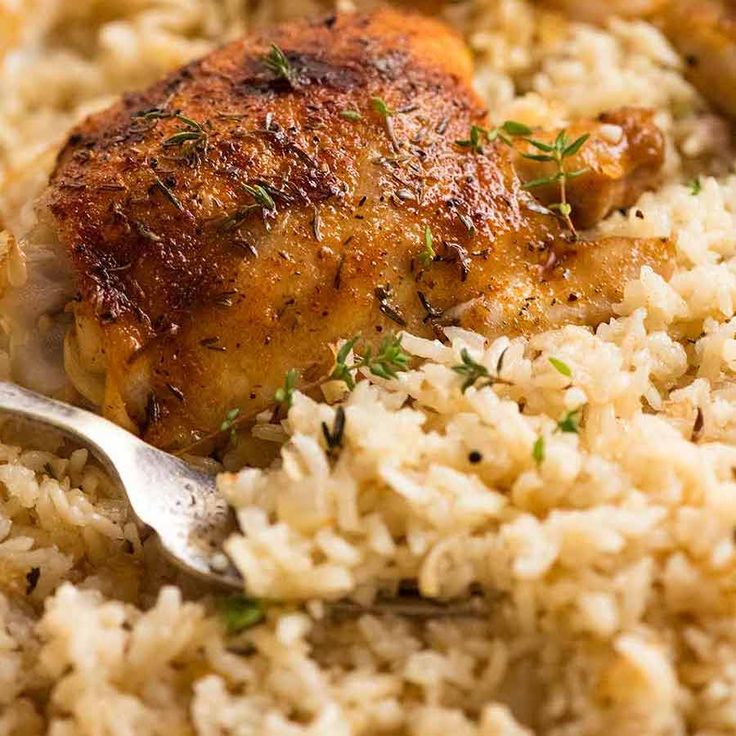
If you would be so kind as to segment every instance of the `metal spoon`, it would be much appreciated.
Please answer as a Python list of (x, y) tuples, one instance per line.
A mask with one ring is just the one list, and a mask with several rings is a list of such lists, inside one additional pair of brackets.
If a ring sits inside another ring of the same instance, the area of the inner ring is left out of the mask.
[[(8, 413), (55, 428), (74, 440), (88, 447), (123, 489), (136, 516), (156, 532), (163, 549), (177, 565), (208, 583), (244, 590), (245, 584), (238, 571), (222, 553), (222, 543), (236, 527), (234, 513), (216, 490), (215, 477), (149, 445), (125, 430), (100, 416), (9, 383), (0, 381), (0, 412)], [(446, 602), (424, 599), (414, 587), (392, 598), (380, 598), (372, 604), (362, 605), (346, 600), (332, 602), (328, 605), (334, 613), (352, 616), (368, 613), (400, 615), (421, 618), (456, 616), (482, 616), (486, 614), (488, 601), (476, 596), (464, 601)]]
[(244, 590), (243, 579), (221, 552), (223, 540), (235, 529), (234, 515), (223, 498), (216, 492), (215, 477), (149, 445), (125, 430), (100, 416), (22, 388), (12, 383), (0, 382), (0, 410), (53, 427), (89, 448), (122, 487), (136, 516), (156, 532), (163, 549), (179, 566), (208, 582)]

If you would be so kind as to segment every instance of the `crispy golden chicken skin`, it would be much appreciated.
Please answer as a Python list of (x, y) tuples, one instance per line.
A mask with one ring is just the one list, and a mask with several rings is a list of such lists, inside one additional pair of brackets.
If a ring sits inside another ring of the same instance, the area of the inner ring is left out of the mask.
[[(104, 376), (103, 412), (167, 449), (181, 447), (218, 428), (227, 411), (237, 406), (246, 415), (269, 404), (287, 369), (297, 368), (305, 382), (324, 374), (332, 363), (331, 344), (359, 333), (372, 340), (402, 328), (431, 337), (441, 325), (458, 324), (490, 335), (527, 333), (565, 323), (595, 324), (609, 317), (625, 282), (645, 264), (667, 270), (673, 251), (667, 241), (575, 241), (566, 225), (525, 190), (513, 163), (520, 153), (500, 140), (473, 148), (455, 143), (469, 138), (471, 125), (486, 125), (484, 107), (471, 88), (471, 61), (462, 41), (441, 24), (426, 18), (385, 10), (368, 16), (348, 15), (280, 27), (264, 36), (234, 42), (79, 125), (62, 151), (47, 200), (61, 244), (71, 256), (77, 279), (76, 330), (68, 345), (68, 358)], [(575, 180), (577, 219), (588, 224), (611, 208), (629, 203), (656, 173), (651, 150), (662, 156), (661, 136), (646, 114), (627, 111), (622, 125), (602, 121), (585, 124), (591, 152), (606, 161), (605, 176), (586, 158), (591, 171)], [(430, 263), (419, 258), (429, 227), (436, 255)]]

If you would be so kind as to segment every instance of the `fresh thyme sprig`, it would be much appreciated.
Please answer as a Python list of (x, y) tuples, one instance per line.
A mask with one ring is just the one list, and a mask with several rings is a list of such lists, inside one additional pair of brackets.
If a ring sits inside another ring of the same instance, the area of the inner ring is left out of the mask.
[(268, 210), (272, 211), (276, 209), (276, 205), (274, 200), (266, 188), (259, 184), (250, 185), (246, 183), (243, 187), (247, 193), (251, 195), (256, 202), (256, 206), (264, 210)]
[(208, 135), (203, 126), (194, 120), (180, 113), (177, 113), (171, 116), (182, 123), (184, 127), (163, 141), (163, 146), (168, 147), (189, 144), (196, 148), (204, 148), (207, 144)]
[(551, 145), (529, 137), (524, 139), (541, 153), (521, 153), (524, 158), (539, 162), (549, 162), (555, 165), (556, 171), (551, 175), (535, 179), (525, 182), (523, 186), (526, 190), (558, 183), (560, 192), (560, 201), (546, 206), (550, 210), (559, 212), (572, 234), (576, 237), (577, 233), (571, 219), (572, 208), (567, 199), (567, 182), (590, 171), (587, 167), (573, 171), (567, 171), (565, 160), (577, 154), (590, 136), (588, 132), (571, 141), (567, 136), (566, 130), (561, 130)]
[(483, 154), (483, 142), (491, 143), (497, 140), (500, 140), (507, 145), (513, 145), (512, 137), (528, 136), (533, 133), (532, 129), (522, 123), (511, 120), (506, 120), (500, 125), (491, 129), (487, 129), (481, 126), (475, 125), (471, 125), (468, 139), (456, 140), (455, 144), (461, 147), (470, 149), (473, 153)]
[(436, 257), (436, 253), (433, 244), (434, 240), (432, 231), (429, 225), (425, 226), (423, 241), (423, 248), (418, 257), (423, 266), (426, 268), (430, 266)]
[(260, 210), (267, 230), (270, 227), (266, 217), (275, 215), (277, 207), (274, 199), (267, 188), (260, 184), (244, 184), (242, 188), (254, 199), (254, 203), (240, 207), (232, 213), (224, 217), (220, 220), (220, 224), (223, 229), (230, 230), (237, 230), (246, 220), (251, 213), (256, 210)]
[(153, 108), (138, 112), (133, 115), (134, 119), (142, 120), (151, 123), (151, 127), (155, 126), (159, 120), (174, 119), (182, 123), (183, 127), (178, 130), (163, 141), (162, 145), (167, 148), (181, 146), (185, 148), (185, 157), (193, 153), (199, 154), (206, 153), (209, 138), (206, 126), (183, 114), (177, 111), (171, 111), (161, 108)]
[(501, 378), (500, 374), (502, 368), (506, 350), (502, 352), (497, 363), (495, 375), (492, 375), (488, 369), (483, 365), (474, 360), (467, 349), (463, 348), (461, 352), (462, 363), (454, 366), (452, 366), (452, 370), (465, 378), (460, 390), (464, 394), (470, 387), (475, 386), (478, 381), (482, 381), (481, 387), (492, 385), (495, 383), (501, 383), (508, 384), (509, 382)]
[(285, 54), (279, 46), (272, 42), (269, 53), (263, 57), (264, 66), (278, 79), (284, 79), (292, 87), (295, 81), (295, 73), (291, 64)]
[(454, 366), (451, 369), (465, 378), (461, 388), (462, 393), (465, 393), (467, 389), (475, 385), (477, 381), (484, 379), (484, 385), (490, 385), (493, 381), (487, 368), (473, 359), (466, 348), (463, 348), (461, 352), (462, 363)]
[(362, 355), (355, 355), (352, 364), (347, 363), (348, 357), (360, 338), (357, 336), (345, 342), (341, 347), (336, 355), (334, 368), (330, 375), (330, 379), (343, 381), (350, 391), (355, 387), (355, 380), (353, 374), (362, 368), (366, 368), (375, 376), (386, 379), (391, 379), (397, 377), (398, 373), (407, 371), (410, 357), (401, 347), (401, 337), (396, 335), (388, 335), (383, 340), (375, 356), (370, 345), (366, 346)]
[[(407, 371), (410, 357), (401, 347), (401, 337), (390, 335), (385, 337), (375, 355), (369, 345), (349, 366), (346, 361), (360, 337), (355, 337), (343, 344), (336, 357), (335, 366), (330, 374), (302, 387), (303, 392), (311, 390), (330, 380), (343, 380), (351, 391), (355, 386), (354, 372), (365, 366), (373, 375), (387, 379), (395, 378), (400, 372)], [(193, 443), (175, 452), (177, 456), (186, 455), (205, 443), (217, 438), (221, 434), (230, 433), (230, 439), (234, 438), (237, 427), (255, 418), (255, 414), (245, 415), (238, 409), (230, 409), (216, 431), (201, 437)], [(287, 409), (291, 407), (300, 373), (295, 369), (291, 369), (285, 373), (284, 384), (273, 393), (274, 417), (278, 416), (282, 408)], [(339, 422), (331, 433), (332, 439), (341, 437)]]

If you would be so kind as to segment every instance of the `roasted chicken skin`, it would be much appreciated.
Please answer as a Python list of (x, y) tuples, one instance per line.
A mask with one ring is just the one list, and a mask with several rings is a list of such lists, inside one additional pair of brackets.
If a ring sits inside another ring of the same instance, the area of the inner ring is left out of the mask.
[[(472, 125), (487, 125), (483, 105), (471, 89), (471, 61), (462, 41), (441, 24), (426, 18), (384, 9), (371, 15), (348, 15), (282, 26), (265, 35), (232, 43), (79, 125), (61, 153), (46, 200), (60, 242), (70, 256), (76, 276), (75, 329), (67, 342), (67, 359), (100, 374), (102, 411), (158, 445), (176, 450), (217, 429), (228, 411), (237, 406), (245, 416), (268, 405), (288, 369), (297, 368), (306, 383), (330, 370), (332, 343), (359, 333), (371, 341), (400, 328), (431, 337), (442, 324), (458, 324), (489, 335), (526, 333), (568, 323), (595, 324), (609, 317), (625, 281), (646, 264), (665, 271), (673, 259), (671, 244), (657, 240), (576, 241), (566, 224), (526, 191), (514, 165), (522, 153), (499, 139), (474, 147), (455, 143), (469, 138)], [(655, 175), (662, 158), (662, 137), (645, 112), (628, 109), (613, 122), (585, 122), (590, 153), (579, 152), (591, 170), (575, 181), (574, 218), (587, 225), (610, 209), (630, 203)], [(429, 228), (435, 259), (420, 259)]]

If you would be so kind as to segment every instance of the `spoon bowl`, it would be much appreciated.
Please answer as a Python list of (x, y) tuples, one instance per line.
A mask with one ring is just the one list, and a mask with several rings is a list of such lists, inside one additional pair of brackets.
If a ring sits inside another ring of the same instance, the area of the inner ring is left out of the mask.
[[(176, 565), (209, 585), (244, 591), (246, 586), (242, 576), (222, 551), (223, 542), (236, 528), (235, 514), (218, 492), (214, 476), (148, 444), (117, 425), (95, 414), (50, 398), (7, 382), (0, 382), (0, 413), (7, 413), (57, 429), (77, 443), (87, 446), (123, 489), (136, 516), (157, 534), (162, 548)], [(488, 601), (482, 596), (472, 596), (468, 601), (446, 602), (425, 599), (414, 588), (393, 598), (379, 598), (371, 605), (363, 605), (347, 600), (332, 601), (329, 607), (334, 614), (353, 616), (369, 613), (380, 615), (400, 615), (421, 618), (486, 615)]]

